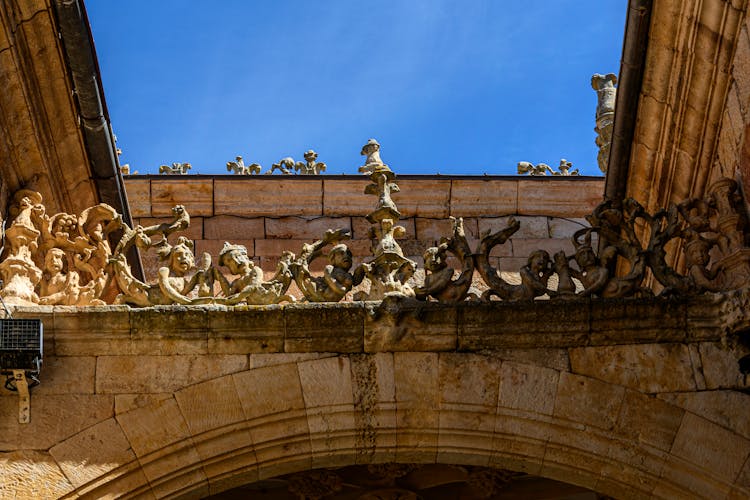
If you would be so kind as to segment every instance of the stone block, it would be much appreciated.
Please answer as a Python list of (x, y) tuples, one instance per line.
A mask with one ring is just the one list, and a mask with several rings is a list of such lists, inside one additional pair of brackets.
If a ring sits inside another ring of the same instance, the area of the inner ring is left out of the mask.
[(285, 324), (282, 306), (278, 305), (266, 306), (236, 306), (225, 311), (217, 310), (208, 310), (208, 352), (214, 354), (236, 354), (282, 352), (284, 347)]
[(374, 196), (364, 194), (365, 187), (370, 183), (370, 179), (363, 176), (355, 178), (333, 179), (324, 179), (323, 184), (323, 215), (328, 216), (365, 216), (375, 209), (377, 200)]
[(624, 436), (632, 442), (645, 443), (665, 452), (669, 452), (685, 412), (679, 408), (654, 397), (642, 394), (636, 391), (625, 390), (622, 408), (618, 417), (615, 433)]
[(589, 311), (582, 301), (579, 306), (572, 307), (570, 303), (552, 301), (541, 304), (537, 302), (508, 302), (494, 301), (488, 304), (462, 303), (456, 306), (458, 313), (458, 350), (465, 350), (512, 348), (531, 348), (543, 345), (549, 348), (571, 347), (580, 345), (588, 339), (589, 325)]
[(131, 217), (151, 217), (151, 188), (149, 179), (140, 179), (124, 178), (124, 184), (130, 209)]
[[(132, 342), (130, 328), (130, 308), (126, 306), (115, 306), (89, 307), (83, 315), (76, 307), (62, 307), (56, 306), (53, 313), (54, 349), (55, 354), (59, 356), (81, 356), (107, 354), (127, 354), (132, 353)], [(45, 335), (45, 352), (49, 352)]]
[(552, 258), (558, 251), (563, 251), (568, 255), (573, 255), (575, 251), (572, 241), (569, 239), (555, 239), (549, 238), (545, 239), (527, 238), (511, 238), (513, 252), (513, 256), (527, 259), (531, 253), (537, 250), (545, 250)]
[(609, 430), (614, 427), (622, 404), (625, 388), (605, 383), (601, 381), (564, 372), (561, 371), (553, 415), (557, 417), (561, 417), (593, 427)]
[(570, 364), (567, 349), (556, 349), (539, 347), (541, 348), (513, 349), (498, 349), (493, 351), (494, 356), (504, 361), (511, 361), (519, 364), (530, 365), (535, 365), (539, 367), (544, 367), (559, 371), (570, 371)]
[(609, 299), (592, 301), (591, 308), (591, 339), (594, 344), (620, 344), (649, 341), (654, 342), (681, 342), (685, 340), (687, 310), (685, 302), (653, 299)]
[(255, 256), (270, 257), (280, 257), (285, 250), (293, 253), (296, 255), (300, 254), (303, 245), (310, 242), (309, 240), (301, 239), (256, 239), (254, 244), (255, 248)]
[(541, 414), (552, 415), (554, 407), (559, 375), (558, 371), (544, 367), (505, 361), (502, 365), (500, 372), (499, 396), (498, 405), (507, 408)]
[(261, 217), (249, 218), (230, 215), (217, 215), (217, 216), (205, 218), (203, 222), (203, 237), (208, 240), (214, 240), (234, 242), (238, 240), (252, 240), (257, 238), (261, 239), (265, 237), (265, 218)]
[(588, 214), (603, 200), (604, 186), (604, 179), (572, 179), (537, 178), (518, 180), (518, 215), (542, 215), (558, 217), (583, 217)]
[(187, 355), (153, 356), (139, 355), (137, 356), (101, 356), (97, 358), (96, 387), (97, 393), (104, 394), (131, 393), (149, 393), (172, 392), (186, 386), (224, 375), (238, 372), (247, 368), (247, 357), (243, 355), (205, 355), (201, 356)]
[(395, 462), (396, 440), (396, 403), (393, 353), (388, 353), (351, 355), (352, 387), (355, 409), (355, 425), (360, 431), (355, 434), (356, 463), (371, 463), (375, 456), (387, 462)]
[(135, 354), (158, 355), (187, 354), (207, 354), (208, 321), (206, 312), (208, 308), (202, 308), (179, 306), (156, 306), (151, 308), (139, 309), (133, 309), (131, 313), (131, 333), (133, 340), (133, 350)]
[(576, 231), (591, 226), (586, 219), (582, 217), (578, 218), (548, 217), (549, 237), (561, 239), (572, 238)]
[[(730, 347), (721, 343), (704, 342), (697, 345), (700, 359), (700, 367), (707, 389), (744, 389), (750, 387), (750, 384), (747, 379), (738, 369), (738, 361), (745, 353), (742, 349), (738, 349)], [(696, 359), (695, 364), (699, 363)]]
[(172, 177), (168, 179), (151, 179), (151, 216), (171, 216), (173, 207), (177, 205), (183, 205), (191, 216), (214, 216), (213, 197), (213, 180), (209, 178), (195, 178), (187, 179)]
[(440, 395), (438, 381), (438, 354), (432, 353), (396, 352), (394, 356), (394, 375), (396, 402), (397, 442), (396, 459), (400, 462), (414, 461), (418, 457), (437, 452), (439, 424), (439, 410)]
[(321, 239), (325, 234), (327, 230), (337, 230), (341, 229), (351, 231), (351, 218), (347, 217), (314, 217), (316, 218), (291, 216), (287, 217), (272, 218), (267, 216), (265, 219), (266, 239), (304, 239), (312, 242)]
[(477, 217), (498, 216), (518, 213), (518, 181), (501, 179), (453, 179), (452, 184), (449, 215), (456, 217)]
[(713, 391), (702, 391), (690, 393), (684, 392), (658, 394), (659, 398), (671, 404), (689, 411), (738, 434), (750, 440), (750, 416), (746, 410), (750, 404), (750, 395), (738, 391), (720, 390)]
[[(0, 494), (6, 498), (35, 499), (60, 498), (71, 493), (74, 487), (50, 454), (46, 452), (25, 449), (0, 453), (0, 469), (4, 472), (0, 478)], [(75, 497), (75, 493), (70, 496)]]
[[(548, 225), (548, 218), (545, 216), (520, 216), (514, 215), (513, 218), (520, 222), (520, 228), (512, 235), (511, 239), (545, 239), (550, 237), (550, 231)], [(505, 229), (508, 225), (509, 216), (503, 217), (482, 217), (478, 219), (478, 236), (487, 233), (494, 233)]]
[(730, 483), (734, 481), (741, 470), (750, 452), (750, 441), (730, 431), (694, 414), (686, 412), (672, 447), (671, 453), (701, 468), (707, 468), (716, 476)]
[(245, 416), (231, 376), (225, 376), (216, 378), (194, 385), (186, 387), (176, 392), (175, 397), (176, 401), (192, 435), (196, 436), (215, 429), (227, 428), (231, 425), (245, 420)]
[(695, 391), (696, 387), (689, 351), (685, 344), (649, 344), (645, 345), (630, 345), (571, 348), (569, 352), (572, 372), (601, 380), (606, 382), (639, 390), (648, 393), (683, 391)]
[[(453, 222), (448, 218), (434, 219), (430, 218), (418, 217), (414, 219), (416, 228), (415, 233), (412, 233), (416, 239), (430, 246), (435, 246), (440, 243), (442, 238), (450, 238), (453, 233)], [(474, 241), (479, 237), (477, 218), (465, 218), (463, 221), (464, 230), (467, 240)]]
[(117, 394), (114, 396), (115, 400), (115, 415), (117, 415), (131, 411), (135, 409), (145, 407), (173, 397), (173, 392), (167, 393), (150, 393), (146, 394), (142, 393), (132, 394)]
[(286, 364), (253, 369), (238, 373), (232, 376), (246, 419), (251, 420), (269, 415), (281, 414), (293, 410), (305, 410), (305, 405), (296, 363)]
[[(447, 218), (449, 214), (449, 202), (451, 194), (451, 179), (431, 179), (427, 178), (411, 179), (401, 179), (397, 178), (396, 182), (399, 186), (400, 192), (392, 193), (392, 197), (403, 217)], [(375, 208), (376, 200), (374, 196), (369, 196), (373, 203), (371, 208)]]
[(453, 306), (434, 303), (422, 303), (414, 301), (385, 300), (365, 316), (364, 329), (364, 347), (366, 352), (391, 351), (455, 351), (457, 339), (457, 313)]
[(293, 304), (284, 307), (284, 316), (286, 324), (286, 334), (284, 346), (284, 352), (338, 352), (342, 353), (357, 352), (362, 352), (363, 348), (364, 323), (366, 313), (362, 303), (343, 303), (335, 304), (313, 303)]
[(33, 390), (33, 395), (46, 394), (93, 394), (95, 390), (95, 358), (91, 356), (59, 357), (45, 355), (43, 359), (43, 383)]
[(79, 487), (113, 470), (135, 461), (136, 457), (130, 446), (129, 442), (114, 418), (109, 418), (75, 435), (51, 448), (50, 452), (74, 486)]
[(289, 207), (294, 207), (295, 214), (303, 216), (322, 216), (322, 180), (309, 176), (279, 178), (266, 177), (235, 179), (215, 179), (214, 184), (214, 207), (216, 215), (230, 215), (250, 218), (264, 216), (276, 217), (289, 215)]
[(21, 425), (18, 421), (18, 395), (5, 392), (0, 398), (0, 410), (6, 418), (0, 419), (0, 449), (8, 450), (19, 449), (48, 449), (60, 442), (101, 421), (113, 416), (114, 412), (113, 396), (94, 394), (45, 395), (31, 393), (30, 412), (30, 423)]
[[(374, 226), (364, 217), (351, 217), (353, 237), (356, 240), (366, 240), (370, 242), (368, 230)], [(404, 227), (405, 231), (405, 235), (398, 240), (409, 239), (413, 239), (417, 237), (415, 217), (411, 217), (409, 218), (403, 218), (398, 221), (398, 225)]]

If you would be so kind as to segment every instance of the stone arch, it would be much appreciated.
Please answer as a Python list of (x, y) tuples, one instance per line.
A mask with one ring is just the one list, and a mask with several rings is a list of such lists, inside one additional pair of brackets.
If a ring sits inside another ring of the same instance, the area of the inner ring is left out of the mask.
[[(730, 432), (669, 403), (617, 385), (535, 364), (501, 360), (493, 356), (457, 353), (400, 353), (321, 355), (290, 361), (291, 355), (277, 355), (284, 363), (250, 369), (193, 385), (101, 422), (49, 450), (81, 497), (134, 496), (151, 492), (156, 496), (201, 497), (262, 479), (317, 468), (386, 462), (478, 465), (514, 470), (582, 486), (614, 497), (714, 497), (749, 493), (734, 483), (747, 467), (744, 457), (727, 456), (704, 464), (700, 450), (709, 448), (718, 453)], [(697, 436), (695, 427), (706, 431)]]

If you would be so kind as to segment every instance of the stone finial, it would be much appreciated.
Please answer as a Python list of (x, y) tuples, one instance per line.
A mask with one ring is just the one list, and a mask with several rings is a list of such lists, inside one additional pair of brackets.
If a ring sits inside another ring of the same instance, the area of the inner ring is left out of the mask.
[(357, 169), (362, 173), (368, 175), (372, 173), (375, 169), (381, 170), (388, 169), (388, 166), (383, 163), (380, 157), (380, 145), (376, 139), (372, 138), (367, 141), (367, 143), (362, 147), (360, 155), (366, 156), (365, 164)]
[(159, 168), (159, 174), (172, 175), (184, 175), (188, 174), (188, 170), (192, 169), (191, 163), (184, 163), (174, 162), (171, 166), (165, 165), (161, 165)]
[(280, 160), (276, 163), (272, 164), (272, 167), (263, 174), (266, 175), (270, 175), (277, 171), (284, 175), (292, 175), (295, 167), (295, 160), (291, 157), (285, 157)]
[(554, 175), (554, 173), (551, 168), (547, 164), (541, 163), (535, 165), (529, 162), (524, 161), (520, 161), (517, 165), (517, 173), (520, 175), (526, 174), (532, 176), (545, 176), (549, 172)]
[(235, 161), (230, 161), (226, 163), (227, 171), (232, 172), (236, 175), (245, 175), (260, 174), (262, 168), (259, 164), (253, 163), (247, 167), (244, 163), (242, 156), (236, 156)]
[(610, 73), (606, 75), (594, 74), (591, 79), (592, 88), (597, 92), (596, 125), (595, 130), (597, 134), (596, 145), (600, 148), (597, 159), (600, 170), (606, 173), (609, 159), (609, 154), (613, 128), (616, 97), (617, 90), (615, 86), (617, 82), (616, 74)]
[(309, 150), (304, 153), (305, 162), (295, 162), (295, 171), (298, 171), (300, 175), (318, 175), (327, 169), (326, 163), (316, 162), (318, 155), (314, 150)]
[(575, 169), (571, 170), (572, 166), (571, 162), (565, 159), (561, 159), (558, 168), (558, 172), (553, 172), (553, 176), (579, 176), (579, 169)]

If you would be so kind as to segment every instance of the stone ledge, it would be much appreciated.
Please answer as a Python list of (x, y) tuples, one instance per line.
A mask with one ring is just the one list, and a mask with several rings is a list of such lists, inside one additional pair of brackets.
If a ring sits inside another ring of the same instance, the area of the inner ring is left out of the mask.
[(16, 307), (13, 314), (18, 318), (41, 318), (45, 328), (45, 353), (56, 356), (241, 354), (327, 352), (349, 353), (414, 351), (433, 352), (473, 352), (503, 349), (560, 348), (656, 343), (720, 342), (747, 322), (744, 305), (750, 290), (723, 294), (711, 294), (681, 299), (647, 298), (631, 299), (472, 303), (466, 302), (453, 306), (431, 302), (390, 299), (382, 302), (310, 303), (264, 306), (165, 306), (137, 309), (125, 306), (75, 307)]

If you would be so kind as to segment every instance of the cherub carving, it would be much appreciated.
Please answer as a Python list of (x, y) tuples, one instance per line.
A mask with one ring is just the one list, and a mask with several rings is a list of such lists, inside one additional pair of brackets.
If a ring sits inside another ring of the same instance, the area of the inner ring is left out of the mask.
[(305, 163), (301, 162), (296, 162), (294, 166), (295, 171), (299, 171), (299, 175), (318, 175), (325, 171), (327, 167), (325, 163), (320, 162), (316, 162), (318, 155), (314, 150), (307, 150), (304, 154)]
[(362, 173), (368, 175), (372, 173), (377, 167), (386, 167), (383, 163), (380, 157), (380, 145), (377, 140), (371, 138), (362, 148), (361, 155), (366, 156), (365, 164), (357, 169)]
[(246, 247), (225, 242), (219, 257), (219, 265), (227, 267), (231, 273), (239, 276), (231, 282), (222, 275), (217, 276), (225, 297), (217, 302), (232, 305), (241, 303), (254, 304), (275, 304), (283, 301), (294, 302), (294, 298), (286, 294), (292, 278), (289, 266), (294, 256), (291, 252), (284, 252), (279, 262), (275, 276), (268, 282), (263, 281), (263, 271), (255, 265), (248, 255)]
[(79, 288), (79, 277), (77, 273), (68, 269), (67, 273), (63, 273), (66, 256), (64, 251), (58, 248), (52, 248), (46, 253), (43, 273), (39, 286), (39, 304), (44, 305), (74, 305), (78, 302)]
[[(428, 248), (423, 255), (426, 274), (424, 283), (415, 289), (417, 299), (424, 299), (431, 296), (444, 303), (455, 303), (465, 300), (472, 281), (474, 263), (470, 248), (466, 239), (463, 226), (463, 220), (451, 217), (454, 232), (450, 238), (443, 238), (437, 247)], [(453, 280), (454, 270), (448, 266), (446, 260), (448, 251), (457, 256), (462, 265), (461, 272), (457, 279)]]
[(328, 230), (322, 239), (311, 244), (305, 244), (299, 258), (292, 264), (291, 269), (298, 287), (308, 301), (315, 302), (338, 302), (349, 292), (354, 284), (354, 277), (350, 272), (352, 264), (352, 254), (346, 245), (341, 243), (335, 244), (328, 253), (329, 264), (324, 268), (322, 277), (313, 277), (309, 270), (309, 265), (312, 261), (321, 256), (323, 247), (351, 237), (349, 231), (345, 230), (334, 231)]

